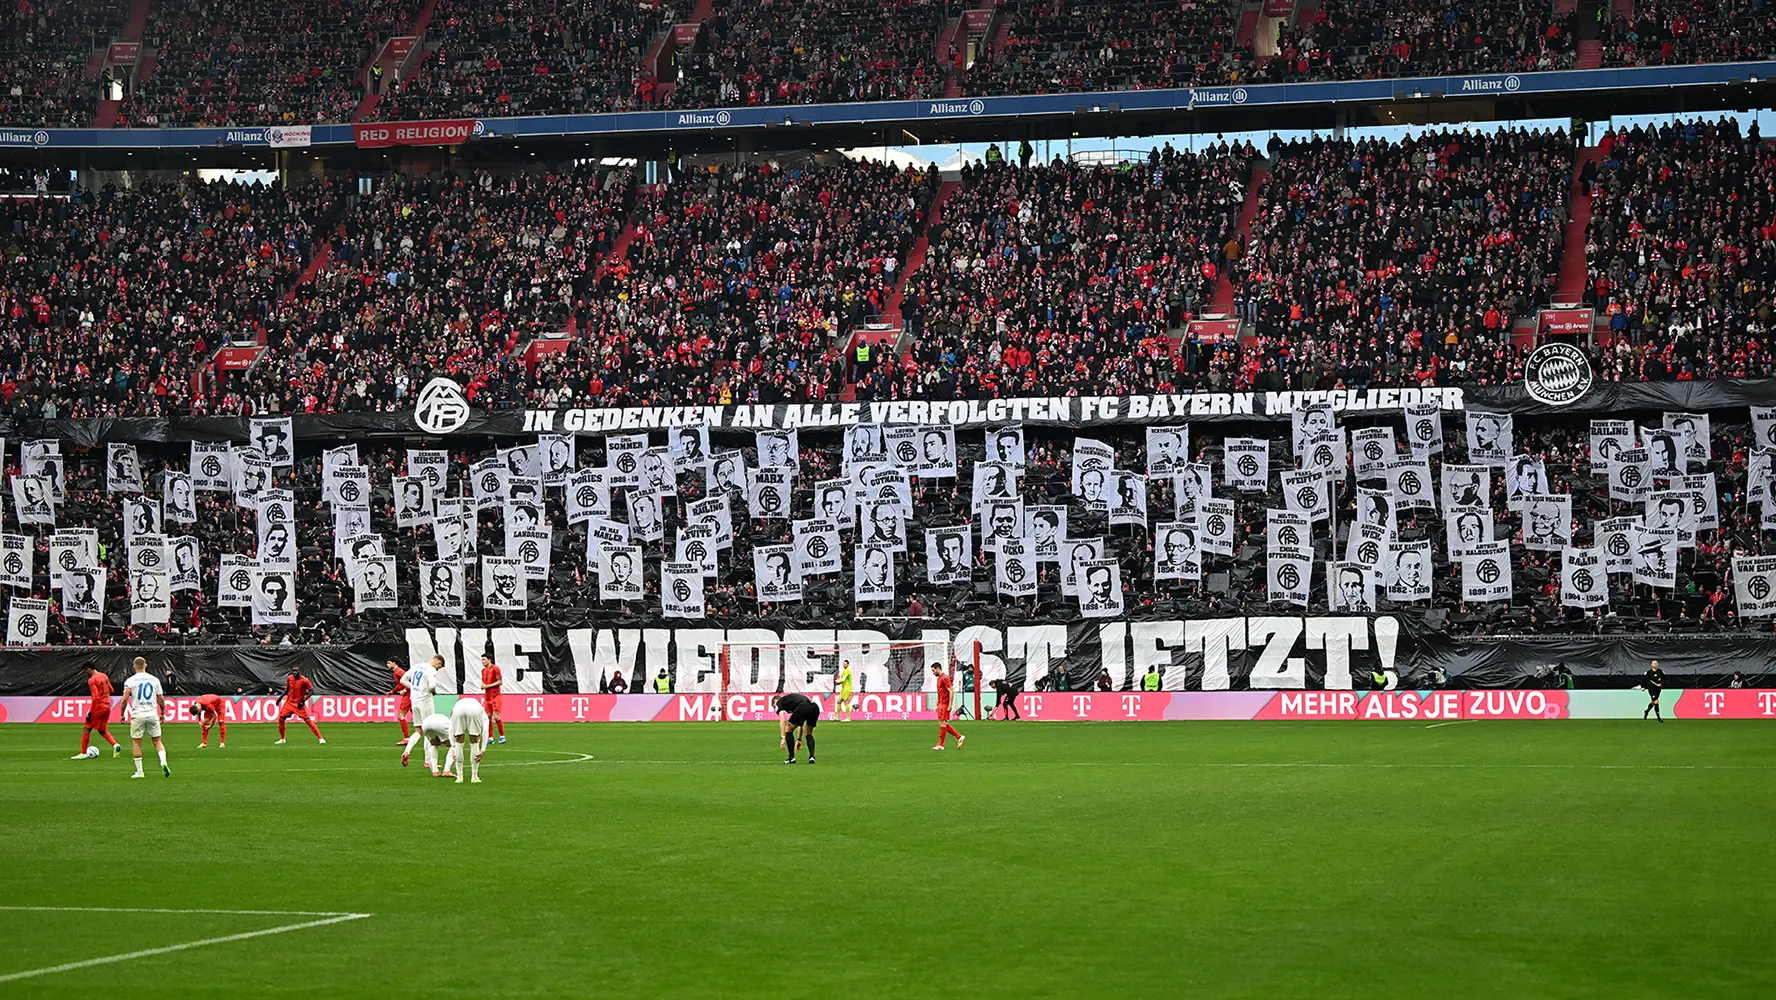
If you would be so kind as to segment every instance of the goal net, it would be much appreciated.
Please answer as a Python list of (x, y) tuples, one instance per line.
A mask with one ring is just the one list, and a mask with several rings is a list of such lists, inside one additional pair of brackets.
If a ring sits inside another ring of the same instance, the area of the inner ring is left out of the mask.
[(818, 699), (825, 714), (835, 712), (841, 669), (848, 663), (852, 674), (852, 712), (858, 718), (897, 718), (930, 709), (936, 684), (931, 667), (942, 667), (954, 680), (955, 709), (964, 716), (980, 717), (981, 699), (979, 688), (979, 643), (957, 648), (944, 641), (811, 642), (733, 639), (719, 645), (720, 693), (718, 715), (721, 720), (774, 718), (768, 699), (778, 693), (800, 693)]

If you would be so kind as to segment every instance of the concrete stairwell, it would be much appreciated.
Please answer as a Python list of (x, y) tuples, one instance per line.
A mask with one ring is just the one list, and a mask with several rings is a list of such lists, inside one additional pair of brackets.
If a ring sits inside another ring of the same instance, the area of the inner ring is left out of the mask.
[(314, 257), (301, 274), (297, 280), (285, 294), (283, 299), (286, 303), (295, 299), (298, 289), (312, 282), (316, 274), (330, 262), (332, 245), (330, 241), (321, 244)]
[(625, 260), (630, 246), (637, 235), (637, 227), (632, 219), (626, 223), (613, 242), (612, 247), (600, 266), (600, 274), (609, 270), (616, 264)]
[(1573, 0), (1569, 3), (1556, 2), (1555, 13), (1560, 16), (1573, 15), (1575, 24), (1575, 69), (1596, 69), (1602, 65), (1603, 55), (1600, 27), (1597, 16), (1601, 5), (1610, 0)]
[(1592, 199), (1578, 179), (1586, 164), (1601, 160), (1601, 150), (1595, 146), (1582, 149), (1576, 161), (1569, 200), (1569, 216), (1564, 233), (1564, 245), (1558, 280), (1553, 300), (1556, 305), (1576, 305), (1583, 301), (1589, 279), (1587, 249), (1588, 226), (1592, 213)]
[(961, 29), (962, 17), (959, 13), (955, 18), (949, 19), (940, 31), (934, 46), (933, 57), (933, 64), (939, 68), (939, 73), (944, 82), (943, 96), (950, 99), (959, 96), (960, 89), (959, 74), (955, 73), (950, 53), (951, 43), (956, 40)]
[[(1264, 167), (1255, 167), (1249, 180), (1236, 228), (1243, 248), (1249, 247), (1251, 231), (1260, 203), (1259, 192), (1271, 173)], [(1215, 293), (1210, 309), (1212, 313), (1230, 317), (1234, 311), (1234, 289), (1228, 274), (1224, 271), (1216, 285)]]
[(385, 85), (391, 87), (398, 85), (398, 81), (407, 77), (423, 58), (427, 50), (427, 30), (436, 10), (437, 0), (426, 0), (412, 22), (398, 31), (394, 38), (412, 38), (411, 43), (403, 46), (395, 45), (393, 37), (383, 44), (360, 69), (358, 81), (367, 87), (366, 95), (354, 111), (350, 121), (357, 122), (367, 120), (380, 102), (382, 95), (370, 88), (368, 83), (372, 68), (380, 64), (384, 72)]
[(941, 222), (943, 205), (960, 187), (960, 181), (944, 181), (934, 197), (923, 227), (909, 251), (898, 276), (896, 284), (883, 311), (883, 321), (898, 327), (902, 325), (901, 306), (904, 300), (905, 288), (910, 276), (922, 267), (929, 250), (930, 235)]
[[(119, 34), (115, 41), (138, 44), (136, 59), (139, 79), (145, 79), (150, 67), (140, 47), (150, 9), (151, 0), (132, 0)], [(101, 99), (96, 110), (94, 125), (100, 128), (110, 128), (115, 124), (122, 102), (118, 100)], [(87, 78), (96, 82), (110, 60), (110, 45), (94, 50), (87, 68)]]
[(643, 67), (652, 74), (655, 84), (654, 99), (655, 105), (662, 104), (675, 88), (676, 80), (669, 72), (671, 54), (678, 49), (693, 45), (701, 29), (713, 13), (713, 0), (697, 0), (686, 21), (667, 26), (649, 46), (643, 58)]

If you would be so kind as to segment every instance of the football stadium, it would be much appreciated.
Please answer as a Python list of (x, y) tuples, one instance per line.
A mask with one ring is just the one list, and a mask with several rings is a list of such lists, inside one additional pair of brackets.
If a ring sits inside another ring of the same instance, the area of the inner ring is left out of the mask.
[(0, 28), (0, 811), (0, 996), (349, 997), (1749, 997), (1776, 996), (1776, 941), (1762, 869), (1776, 813), (1776, 147), (1776, 8), (1759, 0), (877, 0), (284, 0), (16, 0)]

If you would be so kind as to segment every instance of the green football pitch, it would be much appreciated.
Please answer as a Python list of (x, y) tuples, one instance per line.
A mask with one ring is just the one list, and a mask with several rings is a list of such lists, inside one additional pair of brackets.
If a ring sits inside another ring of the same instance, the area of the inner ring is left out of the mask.
[(334, 725), (322, 747), (303, 729), (279, 748), (267, 726), (231, 726), (229, 749), (196, 750), (196, 726), (168, 726), (172, 779), (127, 780), (129, 759), (70, 760), (78, 730), (48, 725), (0, 725), (0, 996), (629, 997), (1769, 997), (1775, 994), (1776, 728), (1756, 722), (1376, 723), (963, 724), (967, 748), (935, 753), (930, 723), (827, 723), (819, 729), (819, 765), (782, 766), (773, 724), (523, 726), (490, 752), (480, 785), (457, 785), (399, 765), (394, 726)]

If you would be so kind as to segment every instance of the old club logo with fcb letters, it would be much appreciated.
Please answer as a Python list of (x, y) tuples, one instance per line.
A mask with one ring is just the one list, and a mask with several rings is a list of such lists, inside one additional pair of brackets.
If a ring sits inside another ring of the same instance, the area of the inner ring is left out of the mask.
[(459, 429), (468, 421), (470, 410), (468, 403), (457, 383), (447, 377), (437, 377), (428, 382), (418, 397), (414, 413), (414, 418), (420, 429), (430, 434), (449, 434)]
[(1528, 358), (1524, 371), (1524, 386), (1531, 398), (1546, 405), (1563, 406), (1575, 402), (1589, 390), (1593, 381), (1593, 373), (1588, 358), (1577, 347), (1564, 343), (1550, 343), (1537, 348)]

